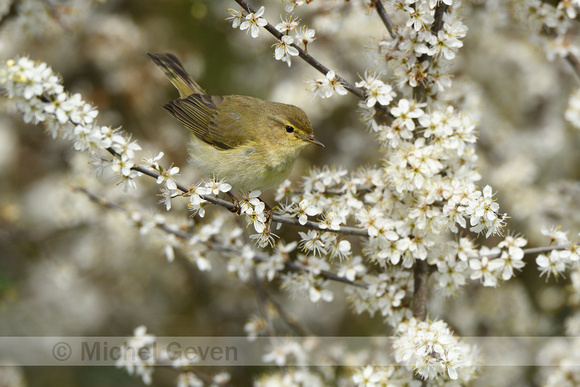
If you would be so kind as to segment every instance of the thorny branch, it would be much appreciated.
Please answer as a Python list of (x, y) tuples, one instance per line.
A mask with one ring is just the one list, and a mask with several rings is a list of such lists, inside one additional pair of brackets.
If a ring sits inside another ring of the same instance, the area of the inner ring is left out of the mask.
[[(325, 66), (313, 57), (299, 46), (293, 43), (292, 46), (299, 51), (299, 57), (309, 64), (324, 75), (325, 75), (331, 70)], [(366, 99), (366, 96), (363, 90), (357, 87), (339, 75), (336, 75), (338, 80), (346, 89), (359, 98)], [(264, 28), (279, 40), (282, 39), (283, 34), (275, 28), (272, 24), (268, 23)], [(246, 12), (255, 13), (255, 12), (245, 0), (235, 0)]]
[[(344, 234), (368, 237), (368, 231), (362, 228), (342, 226), (338, 229), (329, 229), (323, 224), (311, 221), (307, 221), (305, 224), (301, 224), (298, 219), (296, 219), (274, 214), (272, 218), (273, 222), (298, 226), (322, 231), (339, 233)], [(234, 207), (233, 203), (229, 201), (221, 199), (215, 196), (207, 195), (198, 195), (203, 199), (215, 205), (219, 205), (231, 211)], [(134, 166), (130, 169), (156, 179), (161, 175), (158, 172), (141, 166)], [(177, 189), (186, 194), (190, 194), (191, 190), (182, 184), (176, 182)], [(107, 151), (117, 158), (120, 155), (113, 149), (108, 147)]]
[[(127, 209), (107, 199), (101, 197), (91, 192), (86, 188), (76, 186), (74, 190), (84, 193), (92, 201), (105, 208), (123, 212), (127, 214), (130, 212)], [(319, 277), (326, 279), (362, 288), (367, 288), (368, 284), (362, 281), (351, 281), (330, 271), (322, 270)], [(156, 223), (155, 226), (163, 231), (174, 235), (185, 240), (191, 240), (195, 235), (163, 223)], [(523, 249), (524, 255), (532, 255), (549, 252), (553, 250), (562, 250), (568, 248), (568, 245), (561, 245), (557, 246), (549, 246)], [(305, 270), (304, 267), (293, 261), (287, 260), (285, 264), (286, 269), (299, 272)], [(211, 243), (212, 250), (228, 253), (237, 253), (234, 249), (219, 244)], [(415, 274), (416, 278), (432, 271), (433, 267), (429, 267), (424, 261), (417, 261), (425, 263), (425, 267), (418, 269)], [(264, 262), (268, 260), (267, 256), (256, 255), (253, 259), (257, 262)], [(484, 255), (490, 259), (499, 258), (500, 253), (491, 255)]]
[(389, 32), (390, 35), (393, 39), (396, 38), (396, 33), (395, 35), (394, 28), (395, 28), (393, 23), (390, 19), (382, 3), (382, 0), (371, 0), (371, 7), (375, 7), (379, 15), (385, 26)]
[[(130, 213), (127, 209), (117, 204), (99, 196), (91, 192), (86, 188), (76, 186), (74, 190), (84, 193), (92, 201), (108, 209), (124, 212), (126, 214)], [(360, 281), (351, 281), (332, 272), (324, 270), (322, 270), (319, 275), (323, 279), (339, 282), (358, 287), (366, 288), (369, 285)], [(155, 223), (155, 227), (159, 228), (165, 232), (187, 240), (194, 238), (194, 234), (182, 231), (175, 227), (172, 227), (163, 223)], [(212, 242), (210, 247), (214, 250), (231, 254), (239, 253), (238, 251), (226, 246), (217, 244)], [(293, 271), (305, 271), (304, 267), (292, 261), (286, 261), (285, 264), (286, 269)], [(253, 259), (257, 262), (264, 262), (268, 260), (267, 256), (256, 255)]]

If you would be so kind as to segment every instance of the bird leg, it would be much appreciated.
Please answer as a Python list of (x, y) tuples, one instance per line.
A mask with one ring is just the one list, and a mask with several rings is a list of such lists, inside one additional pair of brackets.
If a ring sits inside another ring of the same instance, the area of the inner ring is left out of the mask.
[(265, 206), (264, 210), (266, 217), (266, 231), (268, 235), (270, 234), (272, 222), (273, 220), (273, 211), (272, 209), (265, 201), (258, 197), (258, 198)]
[(241, 210), (241, 207), (239, 201), (232, 193), (228, 191), (227, 194), (231, 199), (233, 204), (233, 208), (229, 210), (230, 212), (235, 213), (239, 215)]

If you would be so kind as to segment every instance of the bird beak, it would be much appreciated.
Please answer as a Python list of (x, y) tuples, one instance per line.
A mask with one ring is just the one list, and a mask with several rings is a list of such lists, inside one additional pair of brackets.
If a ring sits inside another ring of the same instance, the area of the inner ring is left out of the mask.
[(325, 147), (324, 144), (323, 144), (315, 139), (313, 136), (307, 136), (302, 139), (313, 144), (323, 147)]

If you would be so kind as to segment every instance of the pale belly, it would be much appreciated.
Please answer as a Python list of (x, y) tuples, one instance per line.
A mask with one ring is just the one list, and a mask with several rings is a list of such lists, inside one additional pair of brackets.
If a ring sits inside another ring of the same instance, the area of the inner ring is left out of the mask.
[(295, 150), (289, 154), (282, 154), (268, 150), (264, 152), (259, 152), (254, 148), (219, 150), (208, 144), (200, 141), (194, 141), (190, 147), (189, 151), (191, 163), (202, 173), (210, 177), (214, 177), (231, 185), (233, 188), (246, 191), (257, 190), (263, 191), (275, 187), (284, 181), (290, 173), (300, 149)]

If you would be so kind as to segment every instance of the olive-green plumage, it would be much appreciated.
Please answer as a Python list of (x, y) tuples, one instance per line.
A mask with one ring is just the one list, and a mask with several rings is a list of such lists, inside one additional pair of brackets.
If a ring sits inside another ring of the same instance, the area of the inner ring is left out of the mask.
[(289, 174), (296, 158), (302, 149), (309, 143), (324, 146), (314, 139), (312, 127), (305, 113), (298, 107), (281, 103), (264, 101), (254, 97), (233, 95), (229, 96), (209, 96), (187, 73), (178, 59), (173, 54), (148, 54), (179, 91), (181, 98), (168, 103), (163, 107), (193, 133), (189, 151), (191, 162), (204, 173), (226, 181), (236, 188), (244, 190), (264, 190), (280, 184)]

